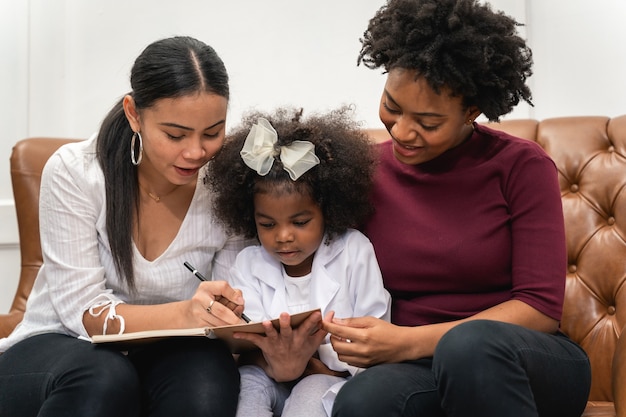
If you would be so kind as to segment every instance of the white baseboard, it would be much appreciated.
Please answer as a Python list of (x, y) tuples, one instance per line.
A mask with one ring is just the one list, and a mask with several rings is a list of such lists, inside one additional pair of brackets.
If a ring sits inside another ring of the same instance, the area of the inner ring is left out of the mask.
[(14, 203), (13, 199), (0, 199), (0, 247), (18, 247), (19, 243), (19, 238), (17, 226), (17, 222)]

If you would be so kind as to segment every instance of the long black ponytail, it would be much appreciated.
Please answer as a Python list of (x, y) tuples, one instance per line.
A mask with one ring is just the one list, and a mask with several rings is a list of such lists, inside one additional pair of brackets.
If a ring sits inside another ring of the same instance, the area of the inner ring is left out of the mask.
[[(176, 98), (199, 92), (207, 92), (229, 98), (228, 75), (224, 64), (213, 48), (191, 37), (173, 37), (154, 42), (144, 49), (135, 62), (131, 71), (131, 95), (138, 111), (153, 106), (157, 100), (168, 98)], [(131, 140), (133, 132), (124, 112), (121, 98), (103, 120), (97, 140), (97, 156), (104, 174), (106, 198), (106, 225), (111, 251), (117, 272), (131, 290), (135, 290), (133, 263), (132, 238), (133, 224), (138, 208), (138, 191), (137, 168), (131, 161)]]

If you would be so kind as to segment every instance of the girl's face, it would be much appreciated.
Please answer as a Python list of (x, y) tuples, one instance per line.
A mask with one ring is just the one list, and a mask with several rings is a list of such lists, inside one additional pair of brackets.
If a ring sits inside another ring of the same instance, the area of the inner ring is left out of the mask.
[(284, 265), (287, 275), (294, 277), (303, 276), (311, 272), (314, 254), (322, 241), (324, 233), (324, 221), (321, 209), (311, 196), (297, 192), (280, 192), (269, 191), (254, 194), (255, 219), (258, 237), (262, 245), (266, 251)]
[(175, 98), (160, 99), (151, 107), (137, 112), (133, 99), (128, 95), (124, 100), (124, 109), (133, 130), (141, 133), (143, 141), (143, 159), (138, 168), (140, 174), (154, 183), (165, 182), (176, 185), (184, 185), (196, 180), (199, 169), (207, 163), (219, 150), (224, 142), (226, 117), (228, 101), (225, 97), (204, 92)]
[(433, 159), (464, 141), (472, 132), (472, 125), (467, 121), (473, 121), (481, 112), (474, 107), (464, 108), (461, 97), (453, 97), (444, 89), (438, 94), (431, 88), (423, 77), (416, 78), (416, 71), (397, 68), (389, 71), (383, 94), (381, 99), (379, 113), (380, 118), (392, 137), (394, 155), (400, 162), (411, 165), (423, 163)]

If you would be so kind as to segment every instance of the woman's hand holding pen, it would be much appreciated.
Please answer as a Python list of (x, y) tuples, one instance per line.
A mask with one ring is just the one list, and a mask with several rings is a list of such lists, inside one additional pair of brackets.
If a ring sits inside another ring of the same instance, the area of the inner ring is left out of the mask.
[[(234, 324), (239, 324), (243, 320), (239, 317), (243, 310), (244, 301), (240, 290), (233, 289), (226, 281), (208, 281), (200, 284), (195, 293), (190, 299), (159, 304), (147, 305), (137, 305), (122, 303), (116, 307), (117, 314), (125, 319), (125, 332), (132, 332), (149, 330), (183, 328), (210, 327)], [(103, 324), (107, 314), (92, 315), (87, 309), (83, 315), (83, 323), (89, 335), (98, 335), (103, 334)], [(107, 335), (119, 332), (119, 320), (109, 320)], [(206, 310), (210, 307), (210, 311)]]
[[(250, 320), (243, 312), (243, 300), (242, 295), (240, 290), (234, 290), (240, 294), (233, 297), (235, 298), (231, 298), (219, 296), (215, 296), (212, 300), (207, 307), (207, 312), (211, 312), (214, 301), (218, 301), (225, 306), (238, 315), (241, 319), (249, 324)], [(195, 267), (188, 262), (184, 262), (184, 266), (195, 276), (202, 282), (209, 281), (206, 277), (199, 272)], [(237, 301), (241, 299), (241, 302)]]
[(236, 324), (241, 323), (241, 317), (244, 307), (244, 301), (240, 290), (233, 289), (226, 281), (206, 281), (201, 283), (190, 301), (191, 305), (190, 311), (192, 315), (197, 327), (209, 325), (210, 326), (218, 326)]

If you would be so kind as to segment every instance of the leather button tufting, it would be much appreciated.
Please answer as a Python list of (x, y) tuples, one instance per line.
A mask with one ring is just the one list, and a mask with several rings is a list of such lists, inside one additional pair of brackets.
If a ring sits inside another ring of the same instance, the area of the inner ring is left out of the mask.
[(611, 216), (607, 220), (608, 224), (612, 226), (613, 225), (615, 224), (615, 218)]
[(616, 313), (616, 309), (615, 306), (609, 306), (607, 309), (607, 313), (610, 315), (614, 315)]
[(568, 271), (571, 273), (575, 273), (577, 270), (577, 266), (573, 264), (570, 264), (568, 267)]
[(578, 184), (572, 184), (570, 187), (570, 191), (574, 193), (578, 192), (579, 188)]
[(608, 152), (612, 153), (613, 152), (615, 151), (615, 147), (612, 145), (608, 147)]

